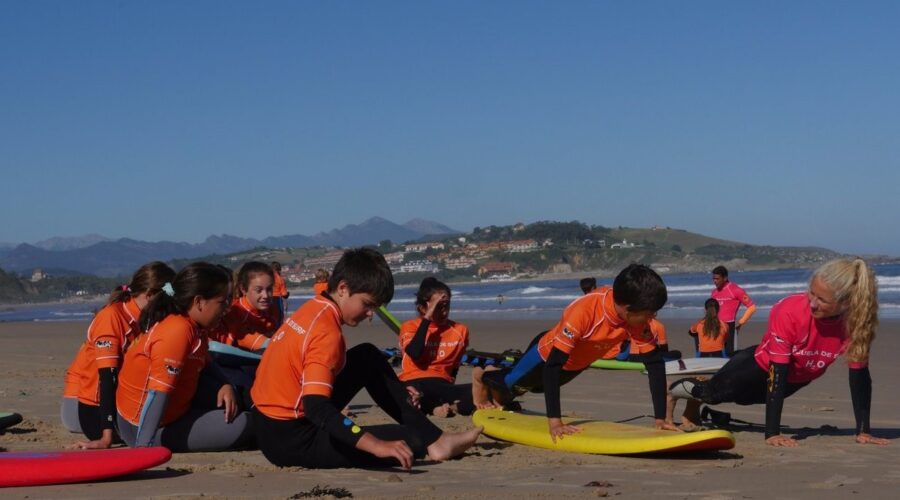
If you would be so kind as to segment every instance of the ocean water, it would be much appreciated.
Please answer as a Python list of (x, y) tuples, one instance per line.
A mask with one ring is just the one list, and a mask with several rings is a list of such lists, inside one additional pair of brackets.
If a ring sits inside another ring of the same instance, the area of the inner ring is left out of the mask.
[[(451, 316), (458, 319), (525, 319), (556, 320), (565, 306), (581, 295), (577, 279), (568, 280), (510, 281), (450, 285), (453, 291)], [(759, 309), (750, 321), (765, 321), (772, 305), (785, 296), (805, 290), (812, 270), (808, 269), (732, 272), (730, 279), (746, 290)], [(669, 299), (666, 305), (659, 313), (659, 318), (699, 319), (703, 313), (703, 303), (712, 290), (711, 276), (707, 273), (663, 275), (667, 286)], [(0, 306), (0, 321), (35, 321), (90, 320), (98, 304), (58, 304), (34, 306)], [(879, 287), (879, 316), (885, 319), (900, 318), (900, 264), (875, 266)], [(399, 319), (408, 319), (414, 316), (414, 295), (417, 287), (398, 287), (389, 308)], [(290, 308), (294, 309), (310, 297), (309, 292), (292, 295), (289, 301)], [(612, 278), (598, 279), (598, 284), (611, 284)], [(498, 294), (503, 296), (502, 304), (498, 300)]]

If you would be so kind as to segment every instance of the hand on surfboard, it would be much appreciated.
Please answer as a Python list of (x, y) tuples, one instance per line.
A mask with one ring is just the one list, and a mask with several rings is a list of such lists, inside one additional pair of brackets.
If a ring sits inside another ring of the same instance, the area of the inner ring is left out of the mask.
[(560, 418), (548, 418), (548, 423), (551, 440), (556, 443), (557, 438), (561, 439), (566, 435), (576, 434), (582, 430), (578, 427), (573, 425), (564, 424)]
[(237, 406), (236, 399), (233, 387), (229, 384), (225, 384), (219, 389), (217, 396), (217, 407), (222, 408), (224, 407), (225, 419), (226, 423), (230, 423), (236, 415), (237, 411)]
[(862, 444), (888, 445), (890, 442), (888, 439), (875, 437), (870, 434), (866, 433), (861, 433), (856, 435), (856, 442)]
[(676, 426), (671, 422), (669, 422), (663, 419), (655, 419), (655, 425), (656, 429), (663, 430), (667, 430), (679, 432), (683, 432), (683, 429)]

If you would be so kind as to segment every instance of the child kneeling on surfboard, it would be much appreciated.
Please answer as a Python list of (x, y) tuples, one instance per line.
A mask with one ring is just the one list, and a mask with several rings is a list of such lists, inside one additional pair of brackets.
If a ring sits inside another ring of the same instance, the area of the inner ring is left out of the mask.
[[(405, 322), (401, 325), (399, 336), (399, 346), (402, 352), (400, 380), (421, 393), (420, 408), (424, 413), (439, 416), (450, 416), (454, 414), (471, 415), (477, 408), (493, 408), (486, 394), (473, 394), (473, 384), (455, 384), (456, 376), (469, 341), (469, 331), (465, 325), (449, 319), (451, 292), (447, 285), (433, 277), (427, 277), (421, 283), (416, 295), (416, 307), (419, 317)], [(473, 367), (473, 378), (479, 378), (484, 371), (482, 367)]]
[[(303, 304), (275, 333), (262, 358), (251, 393), (255, 406), (254, 425), (260, 449), (266, 458), (275, 465), (314, 468), (393, 466), (411, 467), (414, 459), (427, 455), (434, 460), (443, 460), (458, 456), (474, 443), (481, 431), (481, 427), (459, 433), (443, 432), (409, 402), (409, 394), (379, 349), (367, 342), (347, 350), (342, 325), (354, 326), (373, 316), (373, 310), (393, 298), (394, 285), (392, 274), (383, 256), (373, 249), (361, 248), (346, 251), (334, 268), (327, 291)], [(362, 388), (366, 390), (378, 406), (401, 425), (371, 427), (364, 429), (340, 412)]]
[(528, 392), (544, 392), (550, 436), (554, 439), (578, 432), (578, 427), (562, 423), (560, 404), (560, 386), (572, 380), (592, 363), (616, 350), (624, 340), (631, 339), (638, 346), (647, 370), (656, 428), (678, 431), (674, 425), (665, 421), (666, 399), (666, 380), (662, 356), (646, 325), (667, 300), (666, 287), (660, 276), (646, 265), (631, 264), (618, 274), (612, 287), (604, 286), (579, 297), (566, 308), (556, 326), (534, 339), (525, 353), (511, 368), (485, 373), (482, 379), (491, 391), (495, 401), (505, 404), (518, 395)]

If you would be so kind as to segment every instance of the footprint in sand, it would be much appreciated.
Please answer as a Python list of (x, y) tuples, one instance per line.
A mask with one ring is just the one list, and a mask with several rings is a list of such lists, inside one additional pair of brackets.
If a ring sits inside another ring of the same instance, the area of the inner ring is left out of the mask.
[(854, 477), (849, 477), (842, 475), (834, 475), (824, 481), (810, 484), (810, 487), (814, 489), (835, 489), (847, 485), (857, 484), (862, 482), (862, 478)]

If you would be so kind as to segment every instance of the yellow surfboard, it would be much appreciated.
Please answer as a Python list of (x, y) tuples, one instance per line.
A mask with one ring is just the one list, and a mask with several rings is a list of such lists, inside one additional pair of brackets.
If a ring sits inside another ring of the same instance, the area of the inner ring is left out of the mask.
[(530, 415), (493, 409), (476, 411), (473, 416), (474, 425), (484, 426), (484, 434), (494, 438), (520, 444), (555, 450), (593, 454), (620, 455), (718, 450), (732, 449), (735, 442), (732, 434), (724, 430), (709, 430), (690, 433), (658, 430), (654, 428), (585, 419), (563, 419), (568, 424), (575, 425), (583, 429), (577, 434), (566, 436), (553, 443), (548, 432), (547, 418), (542, 415)]

